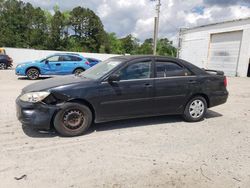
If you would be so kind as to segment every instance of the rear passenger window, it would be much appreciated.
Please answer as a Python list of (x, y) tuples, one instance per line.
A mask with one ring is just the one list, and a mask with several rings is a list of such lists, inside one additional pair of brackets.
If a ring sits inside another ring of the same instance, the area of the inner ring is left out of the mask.
[(81, 61), (81, 58), (74, 56), (62, 56), (62, 61)]
[(72, 62), (73, 61), (81, 61), (82, 59), (80, 57), (74, 56), (70, 56)]
[(188, 70), (181, 66), (176, 63), (172, 62), (164, 62), (162, 62), (160, 61), (156, 62), (156, 77), (159, 78), (169, 77), (178, 76), (186, 76), (190, 75), (190, 72)]

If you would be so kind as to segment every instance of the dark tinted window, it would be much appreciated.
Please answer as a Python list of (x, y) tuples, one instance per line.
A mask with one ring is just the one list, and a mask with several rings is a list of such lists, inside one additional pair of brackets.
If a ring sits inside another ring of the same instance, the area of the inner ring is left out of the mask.
[(143, 79), (150, 78), (151, 72), (151, 61), (146, 61), (148, 62), (139, 62), (128, 65), (128, 66), (120, 71), (120, 79), (123, 80), (139, 79)]
[(81, 58), (76, 56), (60, 56), (60, 61), (81, 61)]
[(163, 77), (181, 76), (186, 76), (191, 74), (184, 68), (176, 63), (172, 62), (156, 62), (156, 77), (160, 78)]
[(95, 59), (87, 58), (88, 62), (92, 63), (97, 61)]

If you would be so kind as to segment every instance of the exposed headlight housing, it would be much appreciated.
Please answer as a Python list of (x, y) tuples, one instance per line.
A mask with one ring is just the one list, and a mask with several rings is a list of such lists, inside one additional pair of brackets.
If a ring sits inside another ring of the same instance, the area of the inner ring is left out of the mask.
[(31, 93), (27, 93), (21, 96), (20, 99), (21, 101), (35, 103), (39, 102), (46, 98), (46, 97), (50, 95), (50, 92), (29, 92)]

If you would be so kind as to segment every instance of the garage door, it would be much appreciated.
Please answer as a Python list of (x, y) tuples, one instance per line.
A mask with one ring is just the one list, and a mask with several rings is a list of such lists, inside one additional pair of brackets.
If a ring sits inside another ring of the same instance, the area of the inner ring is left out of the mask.
[(210, 69), (221, 70), (225, 72), (225, 75), (230, 76), (237, 76), (237, 65), (238, 63), (241, 44), (242, 36), (242, 31), (239, 31), (235, 32), (230, 32), (226, 33), (214, 34), (211, 35), (211, 39), (209, 51), (209, 55), (208, 68)]

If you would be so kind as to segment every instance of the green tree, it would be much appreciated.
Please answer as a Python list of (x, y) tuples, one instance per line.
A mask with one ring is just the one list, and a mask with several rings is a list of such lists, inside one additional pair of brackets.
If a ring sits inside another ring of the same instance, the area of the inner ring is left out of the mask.
[(80, 44), (84, 47), (85, 47), (85, 51), (94, 52), (99, 52), (101, 46), (104, 42), (105, 36), (105, 32), (103, 26), (103, 25), (100, 19), (92, 10), (83, 8), (84, 7), (75, 7), (70, 13), (70, 23), (74, 32), (74, 35), (78, 37), (79, 39)]
[(158, 55), (171, 56), (176, 57), (177, 53), (177, 49), (173, 46), (171, 40), (170, 42), (167, 38), (163, 38), (163, 39), (158, 40), (157, 49), (157, 53)]
[(124, 38), (120, 39), (122, 46), (122, 50), (123, 48), (124, 53), (129, 54), (136, 54), (137, 48), (139, 47), (138, 40), (135, 38), (130, 34), (128, 35)]
[(105, 47), (106, 51), (105, 51), (106, 53), (119, 54), (123, 54), (124, 52), (123, 48), (122, 47), (122, 43), (117, 37), (115, 33), (107, 33), (106, 36), (106, 40)]
[(137, 53), (140, 54), (153, 54), (153, 39), (151, 38), (147, 39), (146, 39), (142, 45), (138, 48)]
[(49, 41), (48, 45), (49, 49), (58, 50), (63, 50), (65, 49), (63, 45), (62, 46), (63, 35), (64, 37), (65, 22), (65, 18), (63, 14), (59, 11), (56, 11), (51, 20), (50, 27), (49, 37)]
[(48, 37), (47, 30), (47, 25), (45, 13), (41, 8), (32, 8), (34, 7), (30, 4), (28, 2), (24, 8), (24, 13), (26, 17), (30, 17), (30, 18), (27, 24), (27, 30), (25, 34), (26, 35), (25, 37), (27, 41), (27, 45), (30, 47), (38, 49), (45, 49), (46, 45), (47, 35)]

